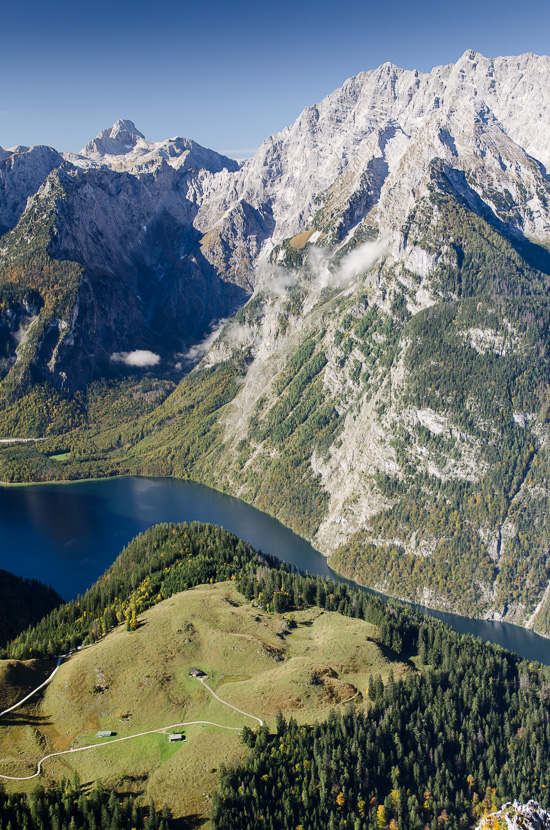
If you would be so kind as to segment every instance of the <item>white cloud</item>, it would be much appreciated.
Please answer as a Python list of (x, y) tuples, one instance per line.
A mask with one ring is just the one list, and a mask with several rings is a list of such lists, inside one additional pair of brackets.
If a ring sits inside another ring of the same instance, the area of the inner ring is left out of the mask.
[(368, 271), (384, 253), (388, 245), (388, 240), (381, 239), (376, 241), (366, 242), (353, 250), (343, 258), (335, 274), (335, 285), (346, 285), (359, 275)]
[[(345, 256), (336, 267), (334, 257), (328, 254), (324, 249), (312, 246), (308, 249), (306, 270), (310, 281), (319, 290), (326, 287), (335, 288), (342, 288), (352, 282), (354, 278), (370, 270), (385, 252), (388, 247), (388, 239), (381, 239), (364, 243)], [(259, 267), (258, 273), (258, 281), (262, 289), (275, 296), (283, 296), (292, 285), (298, 283), (300, 276), (300, 272), (293, 269), (264, 264)]]
[(128, 366), (135, 367), (143, 367), (156, 366), (160, 361), (161, 357), (157, 354), (148, 350), (136, 350), (129, 352), (116, 352), (111, 355), (111, 361), (115, 363), (123, 363)]
[(236, 345), (252, 341), (255, 333), (253, 327), (248, 324), (239, 324), (235, 322), (231, 322), (229, 325), (224, 337), (227, 342), (232, 345)]
[(298, 280), (298, 274), (295, 270), (284, 268), (281, 266), (264, 263), (260, 263), (256, 272), (256, 279), (257, 285), (261, 285), (261, 290), (276, 296), (281, 296), (285, 294), (288, 288)]
[[(217, 339), (223, 328), (226, 323), (226, 319), (222, 319), (213, 325), (206, 337), (200, 342), (190, 348), (187, 352), (178, 355), (176, 356), (187, 362), (197, 363), (204, 356)], [(179, 368), (177, 364), (175, 368)]]

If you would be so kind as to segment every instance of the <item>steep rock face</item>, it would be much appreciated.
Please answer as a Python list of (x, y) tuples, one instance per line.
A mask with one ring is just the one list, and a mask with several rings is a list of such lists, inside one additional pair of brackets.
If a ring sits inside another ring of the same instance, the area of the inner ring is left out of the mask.
[[(147, 351), (163, 373), (172, 373), (188, 346), (204, 335), (212, 321), (230, 313), (247, 298), (244, 290), (221, 277), (201, 253), (199, 232), (192, 227), (202, 192), (202, 178), (228, 165), (234, 170), (238, 164), (183, 138), (155, 144), (146, 141), (130, 122), (119, 122), (84, 148), (88, 156), (75, 157), (35, 148), (26, 155), (49, 161), (49, 169), (34, 162), (34, 178), (26, 176), (27, 190), (19, 186), (19, 201), (9, 198), (5, 201), (16, 218), (5, 216), (15, 226), (23, 199), (26, 209), (17, 229), (4, 238), (1, 252), (6, 290), (17, 295), (8, 308), (9, 325), (5, 323), (3, 368), (11, 373), (11, 382), (26, 376), (23, 367), (32, 365), (32, 379), (49, 381), (61, 389), (75, 390), (96, 377), (117, 371), (126, 360), (118, 356)], [(25, 290), (37, 291), (43, 305), (46, 291), (44, 267), (64, 270), (64, 263), (74, 263), (75, 275), (68, 295), (59, 285), (56, 298), (50, 297), (47, 323), (43, 323), (44, 311), (26, 341), (23, 360), (21, 342), (30, 317), (24, 317), (16, 310), (27, 301)], [(29, 237), (40, 247), (40, 265), (38, 273), (24, 246)], [(20, 159), (18, 155), (0, 162), (6, 167)], [(18, 185), (13, 174), (8, 181), (12, 189)]]
[(9, 229), (15, 227), (26, 206), (27, 199), (35, 194), (51, 171), (59, 167), (63, 162), (62, 156), (50, 147), (37, 146), (32, 148), (19, 147), (8, 150), (0, 149), (0, 235)]
[[(437, 67), (429, 74), (403, 70), (389, 63), (351, 79), (316, 106), (306, 108), (294, 125), (267, 139), (253, 158), (234, 176), (225, 175), (211, 182), (211, 189), (200, 210), (196, 225), (204, 230), (218, 227), (220, 236), (228, 235), (223, 218), (242, 202), (273, 216), (274, 229), (264, 248), (267, 254), (273, 246), (314, 224), (319, 199), (344, 175), (365, 193), (363, 210), (351, 215), (342, 235), (380, 199), (376, 224), (393, 227), (402, 222), (417, 197), (416, 189), (433, 159), (442, 158), (465, 174), (473, 158), (497, 197), (504, 195), (507, 170), (517, 179), (545, 179), (544, 166), (550, 161), (550, 144), (547, 132), (550, 59), (529, 54), (514, 58), (487, 59), (470, 50), (454, 65)], [(548, 213), (544, 195), (537, 201), (533, 183), (515, 204), (513, 190), (511, 203), (523, 217), (522, 205), (526, 203), (530, 232), (543, 237), (548, 231)], [(238, 244), (246, 244), (245, 233), (237, 235)]]

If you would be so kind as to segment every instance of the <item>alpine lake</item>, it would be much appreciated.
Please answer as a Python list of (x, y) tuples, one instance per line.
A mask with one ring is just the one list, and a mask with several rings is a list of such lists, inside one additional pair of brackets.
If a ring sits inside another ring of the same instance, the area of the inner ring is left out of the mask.
[[(301, 570), (339, 581), (346, 581), (329, 568), (326, 558), (309, 544), (275, 519), (240, 500), (196, 483), (169, 478), (124, 477), (92, 481), (18, 486), (0, 486), (0, 567), (17, 575), (36, 579), (53, 587), (67, 600), (83, 593), (109, 567), (126, 544), (135, 536), (155, 523), (200, 521), (220, 525), (247, 541), (257, 549), (274, 555)], [(460, 633), (472, 634), (516, 652), (526, 659), (539, 661), (550, 666), (550, 640), (518, 626), (499, 622), (472, 619), (419, 606), (413, 607), (443, 621)]]

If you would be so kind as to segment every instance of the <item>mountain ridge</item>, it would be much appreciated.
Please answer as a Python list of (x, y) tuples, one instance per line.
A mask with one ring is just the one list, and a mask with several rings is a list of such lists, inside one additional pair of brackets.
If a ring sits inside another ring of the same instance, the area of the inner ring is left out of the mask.
[[(550, 182), (548, 178), (548, 58), (534, 55), (489, 59), (469, 50), (456, 62), (424, 74), (387, 64), (351, 79), (262, 145), (242, 166), (214, 156), (210, 167), (193, 168), (196, 146), (182, 139), (148, 143), (131, 122), (121, 121), (97, 136), (124, 151), (57, 165), (27, 204), (17, 226), (0, 240), (4, 274), (14, 273), (4, 315), (4, 387), (16, 402), (2, 423), (22, 423), (17, 395), (35, 388), (36, 379), (55, 388), (70, 409), (71, 396), (96, 377), (134, 372), (181, 381), (175, 391), (152, 412), (103, 434), (92, 447), (82, 430), (68, 436), (56, 452), (71, 456), (59, 464), (35, 454), (40, 475), (79, 476), (78, 458), (96, 459), (81, 468), (187, 476), (235, 494), (276, 516), (323, 550), (337, 569), (384, 592), (464, 613), (510, 621), (550, 633), (550, 483), (548, 479), (550, 372)], [(4, 450), (6, 478), (18, 477), (16, 459), (30, 449)], [(90, 156), (114, 148), (90, 142)], [(36, 252), (28, 259), (28, 239)]]

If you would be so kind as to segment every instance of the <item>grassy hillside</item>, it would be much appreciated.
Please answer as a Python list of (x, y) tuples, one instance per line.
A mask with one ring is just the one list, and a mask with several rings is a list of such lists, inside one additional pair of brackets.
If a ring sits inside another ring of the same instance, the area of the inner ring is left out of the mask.
[[(229, 726), (258, 726), (253, 719), (242, 716), (217, 701), (188, 672), (196, 665), (212, 676), (209, 683), (222, 699), (265, 720), (273, 728), (278, 709), (306, 724), (327, 717), (331, 709), (353, 697), (353, 705), (363, 708), (370, 674), (380, 674), (386, 681), (392, 670), (396, 678), (412, 670), (378, 642), (379, 630), (372, 624), (314, 607), (292, 613), (292, 618), (262, 611), (256, 604), (245, 600), (232, 582), (202, 585), (171, 597), (145, 612), (133, 632), (120, 626), (94, 645), (83, 649), (62, 666), (41, 699), (3, 719), (0, 735), (1, 772), (14, 775), (30, 774), (38, 758), (48, 753), (95, 743), (97, 729), (112, 729), (120, 737), (184, 721), (205, 720)], [(222, 763), (237, 762), (244, 751), (238, 733), (211, 726), (183, 726), (188, 742), (169, 746), (167, 736), (158, 734), (45, 762), (44, 783), (57, 782), (77, 770), (81, 781), (101, 780), (105, 786), (124, 792), (136, 792), (160, 805), (166, 803), (175, 815), (207, 815)], [(7, 790), (33, 789), (34, 782), (6, 783)]]

